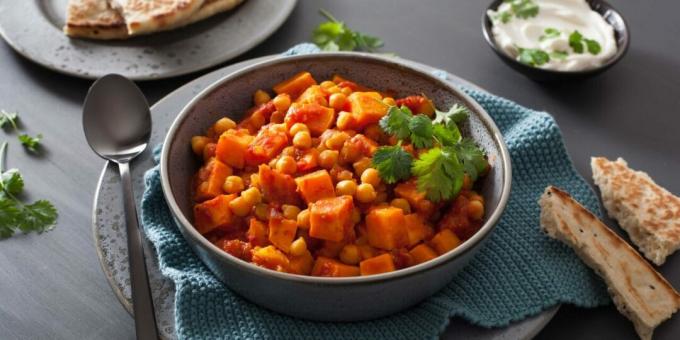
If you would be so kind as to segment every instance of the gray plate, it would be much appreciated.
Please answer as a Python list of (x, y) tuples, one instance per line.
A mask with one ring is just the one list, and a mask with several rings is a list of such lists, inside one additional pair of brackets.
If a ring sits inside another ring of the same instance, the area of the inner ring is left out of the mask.
[[(127, 311), (131, 313), (130, 285), (128, 272), (127, 249), (120, 184), (117, 170), (114, 165), (107, 164), (103, 169), (94, 200), (93, 217), (93, 234), (100, 262), (104, 272), (114, 292)], [(181, 87), (158, 102), (152, 107), (153, 127), (150, 145), (155, 145), (162, 142), (172, 122), (181, 109), (200, 91), (215, 81), (228, 74), (253, 63), (276, 57), (269, 56), (241, 62), (205, 75)], [(460, 319), (453, 319), (444, 333), (443, 338), (478, 339), (527, 339), (533, 337), (547, 324), (557, 311), (559, 305), (542, 313), (504, 328), (488, 329), (473, 326)], [(164, 278), (160, 271), (151, 245), (147, 245), (147, 262), (159, 326), (164, 339), (174, 339), (174, 286), (171, 280)], [(154, 165), (149, 149), (133, 162), (132, 172), (133, 184), (138, 210), (144, 188), (143, 173)], [(473, 84), (449, 74), (448, 80), (457, 85), (479, 88)], [(431, 72), (435, 69), (418, 63), (406, 61), (415, 66)]]
[(147, 80), (171, 77), (201, 70), (231, 59), (257, 45), (278, 29), (294, 8), (297, 0), (248, 0), (230, 12), (220, 14), (203, 21), (175, 30), (119, 41), (100, 41), (68, 38), (62, 32), (68, 0), (0, 0), (0, 35), (21, 55), (52, 70), (79, 77), (93, 79), (109, 73), (118, 73), (135, 80)]

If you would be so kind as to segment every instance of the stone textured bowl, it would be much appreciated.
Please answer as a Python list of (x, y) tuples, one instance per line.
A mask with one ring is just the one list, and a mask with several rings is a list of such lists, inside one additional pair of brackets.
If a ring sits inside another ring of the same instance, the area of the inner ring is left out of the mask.
[[(211, 271), (231, 289), (249, 300), (274, 311), (302, 318), (326, 321), (353, 321), (377, 318), (403, 310), (425, 299), (449, 283), (457, 272), (467, 264), (491, 233), (505, 208), (510, 193), (511, 179), (510, 158), (499, 131), (490, 117), (475, 101), (458, 89), (425, 72), (406, 65), (397, 59), (357, 53), (325, 53), (319, 54), (277, 58), (250, 66), (224, 77), (201, 92), (178, 115), (166, 136), (161, 158), (161, 172), (163, 192), (179, 229), (190, 246)], [(317, 80), (327, 79), (336, 73), (373, 88), (394, 90), (400, 96), (423, 93), (433, 100), (438, 108), (446, 108), (455, 103), (461, 103), (471, 108), (472, 114), (463, 131), (464, 135), (471, 137), (487, 151), (492, 169), (482, 180), (482, 193), (486, 201), (485, 223), (479, 232), (455, 249), (428, 262), (393, 272), (364, 277), (326, 278), (288, 274), (265, 269), (231, 256), (212, 244), (192, 227), (192, 201), (190, 197), (190, 181), (199, 165), (190, 148), (191, 136), (202, 134), (214, 121), (226, 115), (237, 121), (252, 104), (252, 93), (258, 89), (266, 89), (302, 70), (310, 71)]]

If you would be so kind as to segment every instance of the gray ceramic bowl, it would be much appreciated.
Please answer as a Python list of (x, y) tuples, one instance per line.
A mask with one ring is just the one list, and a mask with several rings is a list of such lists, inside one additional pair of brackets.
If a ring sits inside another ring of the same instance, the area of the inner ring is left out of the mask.
[[(449, 84), (423, 71), (407, 66), (396, 59), (356, 53), (325, 53), (280, 58), (256, 64), (224, 77), (199, 93), (182, 111), (175, 120), (166, 137), (161, 159), (161, 172), (163, 192), (179, 229), (190, 246), (211, 271), (231, 289), (249, 300), (274, 311), (301, 318), (328, 321), (353, 321), (377, 318), (403, 310), (420, 302), (446, 285), (480, 248), (493, 230), (505, 207), (510, 193), (511, 177), (510, 158), (498, 129), (484, 109), (468, 96)], [(192, 227), (192, 202), (190, 196), (190, 181), (199, 164), (190, 148), (190, 138), (201, 134), (220, 117), (228, 116), (237, 121), (252, 104), (252, 93), (258, 89), (266, 89), (302, 70), (310, 71), (318, 80), (327, 79), (336, 73), (373, 88), (394, 90), (400, 96), (423, 93), (434, 100), (437, 107), (447, 108), (454, 103), (462, 103), (469, 107), (473, 113), (463, 132), (471, 137), (485, 149), (490, 158), (491, 172), (482, 180), (482, 195), (486, 198), (487, 212), (482, 229), (459, 247), (428, 262), (393, 272), (363, 277), (329, 278), (295, 275), (268, 270), (233, 257), (212, 244)]]

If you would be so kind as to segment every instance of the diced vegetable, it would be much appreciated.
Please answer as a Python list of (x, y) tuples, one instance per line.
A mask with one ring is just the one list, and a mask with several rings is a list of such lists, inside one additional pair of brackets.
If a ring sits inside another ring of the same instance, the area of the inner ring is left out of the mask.
[(276, 216), (269, 219), (269, 241), (279, 249), (288, 254), (291, 243), (295, 237), (297, 229), (297, 221), (281, 218), (280, 216)]
[(199, 171), (199, 180), (203, 180), (197, 185), (194, 199), (197, 201), (201, 201), (215, 197), (223, 193), (222, 190), (222, 186), (228, 176), (232, 175), (232, 169), (228, 166), (216, 159), (212, 159), (205, 167), (202, 171)]
[(257, 265), (270, 269), (278, 271), (285, 272), (289, 270), (290, 262), (286, 255), (275, 247), (270, 245), (271, 246), (263, 247), (264, 248), (256, 247), (252, 252), (252, 262)]
[(312, 276), (336, 277), (340, 277), (359, 276), (360, 272), (359, 267), (355, 266), (347, 265), (335, 260), (325, 257), (319, 256), (315, 262), (312, 272)]
[(232, 221), (232, 213), (228, 206), (230, 201), (234, 199), (237, 195), (220, 195), (210, 200), (194, 205), (194, 226), (200, 234), (205, 234), (219, 227), (227, 227)]
[(308, 149), (301, 155), (297, 161), (297, 172), (306, 172), (314, 169), (318, 166), (319, 156), (319, 151), (316, 149)]
[(368, 241), (371, 246), (382, 249), (389, 250), (406, 246), (409, 244), (409, 237), (407, 228), (405, 222), (405, 218), (402, 210), (398, 208), (388, 206), (383, 208), (376, 208), (370, 211), (366, 217), (366, 224)]
[(371, 275), (389, 272), (396, 270), (394, 262), (390, 254), (383, 254), (360, 262), (360, 271), (361, 275)]
[(335, 113), (334, 109), (326, 107), (316, 103), (310, 103), (302, 104), (294, 103), (291, 107), (285, 117), (284, 122), (289, 129), (296, 123), (305, 123), (310, 132), (313, 136), (318, 136), (328, 129), (332, 126), (335, 118)]
[(335, 193), (333, 183), (329, 173), (325, 170), (319, 170), (294, 179), (297, 185), (297, 188), (301, 195), (307, 203), (313, 203), (320, 199), (334, 197)]
[(264, 246), (267, 244), (268, 236), (267, 226), (262, 222), (254, 218), (250, 218), (249, 228), (246, 235), (248, 240), (252, 245), (257, 246)]
[(418, 264), (428, 261), (437, 257), (437, 253), (430, 247), (424, 244), (420, 244), (409, 251), (409, 253), (412, 257), (415, 263)]
[(325, 106), (328, 105), (327, 97), (329, 96), (329, 93), (319, 86), (317, 85), (312, 85), (305, 90), (295, 101), (296, 103), (303, 104), (309, 104), (311, 103)]
[(312, 255), (309, 251), (305, 251), (302, 255), (298, 256), (291, 256), (289, 260), (289, 272), (294, 274), (305, 275), (311, 275), (312, 267), (314, 263), (314, 259)]
[(351, 214), (353, 209), (353, 201), (351, 196), (335, 197), (322, 199), (310, 204), (310, 223), (309, 236), (317, 238), (332, 241), (339, 241), (343, 240), (348, 231), (353, 225), (351, 218)]
[(270, 125), (263, 127), (253, 141), (247, 148), (245, 154), (245, 162), (249, 165), (257, 165), (268, 162), (270, 160), (280, 153), (283, 148), (287, 146), (288, 141), (288, 137), (284, 127), (274, 124), (270, 124)]
[(441, 255), (455, 248), (461, 244), (460, 240), (451, 230), (447, 229), (443, 229), (432, 238), (430, 242), (439, 255)]
[(277, 94), (285, 93), (289, 95), (294, 99), (298, 97), (302, 93), (309, 87), (318, 84), (309, 72), (304, 71), (299, 73), (288, 79), (274, 86), (273, 89)]
[(216, 151), (215, 151), (217, 159), (235, 168), (243, 168), (245, 161), (245, 154), (248, 147), (253, 141), (254, 137), (248, 134), (247, 130), (228, 130), (220, 136), (217, 144)]
[(414, 95), (415, 96), (410, 96), (396, 100), (396, 105), (400, 107), (403, 105), (408, 107), (412, 112), (414, 114), (424, 114), (428, 116), (432, 116), (435, 111), (432, 101), (427, 98), (422, 96)]
[(372, 124), (379, 122), (381, 118), (387, 114), (388, 106), (381, 102), (382, 96), (376, 92), (355, 92), (348, 96), (348, 99), (350, 103), (351, 111), (355, 124), (354, 129), (360, 129)]
[(265, 201), (272, 202), (277, 202), (284, 204), (298, 205), (300, 201), (299, 196), (296, 191), (297, 187), (295, 180), (292, 176), (273, 170), (267, 165), (260, 165), (258, 173), (261, 191)]
[(433, 231), (431, 227), (424, 221), (424, 218), (417, 214), (409, 214), (405, 216), (405, 222), (408, 232), (409, 242), (408, 246), (412, 247), (418, 243), (423, 240), (428, 239), (433, 235)]

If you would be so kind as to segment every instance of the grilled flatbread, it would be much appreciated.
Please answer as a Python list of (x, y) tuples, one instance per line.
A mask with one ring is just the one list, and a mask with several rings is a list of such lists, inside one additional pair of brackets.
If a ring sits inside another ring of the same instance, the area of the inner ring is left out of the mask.
[(542, 229), (550, 236), (563, 242), (575, 250), (578, 256), (606, 282), (610, 294), (619, 312), (632, 321), (640, 338), (647, 340), (652, 338), (653, 331), (659, 324), (667, 319), (680, 308), (680, 296), (668, 282), (646, 261), (631, 247), (590, 212), (564, 192), (550, 185), (540, 199)]
[(110, 0), (110, 5), (115, 9), (119, 11), (125, 20), (129, 35), (138, 35), (166, 30), (180, 26), (189, 19), (189, 17), (198, 11), (205, 1), (202, 0)]
[(591, 159), (594, 183), (599, 186), (602, 195), (603, 203), (610, 217), (616, 219), (632, 240), (646, 257), (657, 265), (663, 264), (667, 256), (676, 251), (680, 246), (680, 199), (655, 183), (646, 173), (630, 169), (622, 158), (611, 162), (607, 158), (597, 157)]
[[(114, 9), (108, 4), (114, 0), (70, 0), (68, 9), (67, 22), (64, 28), (64, 32), (69, 36), (96, 39), (125, 39), (133, 35), (128, 32), (128, 27), (125, 20), (118, 10)], [(244, 0), (205, 0), (199, 10), (183, 21), (176, 22), (172, 25), (166, 25), (162, 27), (158, 27), (158, 31), (171, 29), (186, 25), (205, 19), (209, 17), (232, 9), (241, 3)]]

